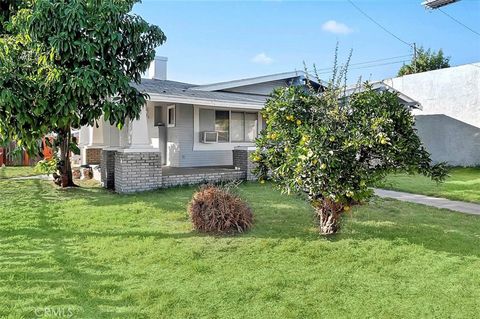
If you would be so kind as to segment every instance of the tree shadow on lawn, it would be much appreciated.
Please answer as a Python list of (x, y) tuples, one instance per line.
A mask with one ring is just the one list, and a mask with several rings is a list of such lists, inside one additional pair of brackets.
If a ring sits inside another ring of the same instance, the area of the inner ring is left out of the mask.
[[(55, 222), (56, 211), (45, 203), (45, 198), (51, 195), (42, 182), (37, 180), (29, 182), (33, 187), (29, 187), (34, 191), (21, 198), (29, 201), (28, 205), (35, 207), (37, 226), (2, 229), (0, 237), (0, 245), (2, 252), (0, 256), (0, 281), (2, 289), (0, 289), (0, 316), (16, 315), (26, 317), (32, 317), (39, 313), (43, 314), (46, 308), (64, 312), (73, 311), (74, 317), (105, 318), (126, 318), (139, 317), (140, 313), (124, 309), (133, 303), (129, 300), (122, 300), (120, 293), (122, 288), (117, 284), (126, 279), (114, 272), (108, 265), (95, 263), (93, 259), (82, 253), (77, 249), (78, 239), (75, 234), (63, 231)], [(21, 199), (14, 201), (20, 205)]]

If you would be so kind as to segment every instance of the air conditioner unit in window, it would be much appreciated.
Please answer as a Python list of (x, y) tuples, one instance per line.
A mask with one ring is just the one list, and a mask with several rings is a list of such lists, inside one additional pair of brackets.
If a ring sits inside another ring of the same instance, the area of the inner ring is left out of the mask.
[(218, 135), (219, 135), (217, 131), (205, 131), (201, 133), (201, 139), (202, 143), (212, 144), (213, 143), (218, 143)]

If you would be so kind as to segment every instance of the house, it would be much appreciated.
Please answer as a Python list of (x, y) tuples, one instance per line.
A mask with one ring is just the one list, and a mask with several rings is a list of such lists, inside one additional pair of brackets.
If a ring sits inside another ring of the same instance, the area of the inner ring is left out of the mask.
[[(255, 179), (251, 172), (252, 164), (249, 159), (249, 153), (254, 150), (254, 141), (264, 125), (260, 112), (267, 98), (274, 88), (292, 85), (305, 85), (309, 80), (309, 85), (321, 90), (323, 85), (302, 71), (296, 71), (205, 85), (197, 85), (167, 80), (167, 58), (156, 57), (142, 82), (136, 86), (140, 91), (148, 93), (150, 97), (137, 120), (128, 121), (123, 129), (119, 130), (103, 121), (99, 121), (98, 126), (81, 128), (79, 142), (82, 158), (82, 164), (101, 165), (99, 175), (105, 187), (114, 189), (118, 192), (131, 192), (185, 184), (192, 184), (207, 181), (212, 182), (235, 179)], [(400, 96), (401, 101), (410, 106), (417, 106), (416, 102), (406, 96)], [(386, 85), (381, 84), (376, 89), (388, 89)]]
[(445, 162), (453, 166), (480, 166), (480, 63), (472, 63), (453, 67), (413, 74), (385, 80), (382, 82), (413, 98), (421, 104), (423, 108), (412, 111), (416, 118), (416, 126), (418, 134), (434, 162)]

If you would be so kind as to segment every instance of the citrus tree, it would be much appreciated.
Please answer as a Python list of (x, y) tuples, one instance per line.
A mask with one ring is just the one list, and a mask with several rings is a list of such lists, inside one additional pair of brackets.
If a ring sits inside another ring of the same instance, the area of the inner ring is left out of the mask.
[(79, 151), (70, 129), (86, 125), (93, 125), (103, 116), (104, 120), (121, 127), (128, 118), (137, 119), (147, 97), (131, 85), (132, 81), (138, 83), (155, 55), (155, 49), (167, 39), (159, 27), (150, 24), (131, 12), (133, 5), (139, 0), (32, 0), (28, 1), (12, 1), (1, 8), (11, 12), (2, 14), (0, 33), (0, 135), (2, 139), (14, 140), (19, 145), (29, 150), (38, 149), (38, 140), (49, 133), (56, 133), (55, 146), (60, 152), (58, 166), (61, 177), (58, 182), (63, 186), (73, 186), (70, 158), (71, 151)]
[(321, 234), (335, 234), (340, 228), (339, 220), (342, 213), (349, 210), (352, 205), (367, 201), (372, 194), (371, 186), (391, 172), (403, 171), (421, 173), (437, 181), (441, 181), (447, 174), (444, 164), (432, 164), (429, 154), (422, 145), (414, 127), (414, 118), (409, 109), (400, 103), (396, 94), (388, 91), (376, 92), (367, 83), (354, 94), (346, 96), (344, 89), (334, 84), (333, 79), (323, 93), (301, 86), (292, 86), (275, 90), (267, 101), (262, 113), (267, 125), (256, 141), (257, 150), (252, 154), (252, 160), (258, 164), (255, 172), (261, 180), (270, 179), (284, 191), (305, 194), (315, 209), (319, 219)]

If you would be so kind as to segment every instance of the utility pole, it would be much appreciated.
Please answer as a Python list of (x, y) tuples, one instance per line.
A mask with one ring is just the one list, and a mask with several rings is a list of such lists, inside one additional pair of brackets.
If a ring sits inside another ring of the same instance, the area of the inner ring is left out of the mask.
[(417, 71), (417, 56), (416, 43), (413, 43), (413, 60), (414, 73), (418, 72)]

